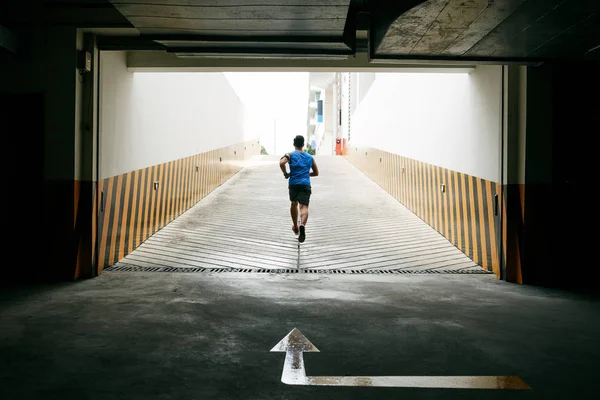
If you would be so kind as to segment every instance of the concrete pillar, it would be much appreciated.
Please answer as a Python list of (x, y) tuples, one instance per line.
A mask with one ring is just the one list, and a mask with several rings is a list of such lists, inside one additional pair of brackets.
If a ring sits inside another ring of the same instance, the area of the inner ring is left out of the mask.
[(598, 288), (599, 284), (589, 277), (595, 265), (595, 237), (585, 231), (594, 225), (592, 220), (597, 208), (595, 197), (591, 195), (597, 164), (597, 149), (591, 145), (593, 135), (600, 128), (600, 100), (597, 94), (600, 89), (599, 64), (591, 62), (549, 63), (540, 66), (518, 67), (505, 67), (505, 84), (503, 197), (503, 252), (504, 276), (507, 281), (546, 286)]
[(92, 57), (92, 72), (79, 73), (78, 82), (80, 87), (77, 92), (78, 110), (75, 129), (75, 182), (74, 186), (75, 194), (75, 242), (77, 258), (74, 278), (90, 278), (97, 275), (95, 245), (97, 228), (96, 219), (98, 208), (97, 189), (98, 175), (97, 167), (98, 121), (99, 53), (97, 48), (95, 35), (89, 34), (78, 36), (78, 50), (88, 51)]
[(526, 139), (527, 95), (527, 68), (520, 66), (503, 66), (503, 103), (502, 130), (503, 134), (502, 177), (502, 197), (497, 199), (497, 213), (502, 222), (501, 226), (502, 232), (497, 232), (496, 237), (501, 237), (502, 243), (498, 247), (501, 251), (501, 278), (511, 282), (523, 283), (522, 271), (524, 240), (524, 214)]
[(7, 151), (13, 154), (21, 154), (27, 162), (27, 166), (14, 173), (15, 180), (7, 189), (12, 194), (7, 200), (6, 210), (11, 213), (6, 223), (13, 229), (10, 235), (12, 241), (7, 244), (11, 254), (6, 261), (16, 273), (14, 277), (29, 280), (73, 280), (76, 261), (74, 227), (74, 207), (76, 92), (77, 88), (76, 51), (77, 30), (69, 26), (45, 26), (33, 24), (27, 29), (23, 29), (23, 42), (18, 55), (0, 56), (0, 90), (12, 105), (12, 111), (2, 118), (2, 124), (14, 127), (7, 130), (15, 140)]

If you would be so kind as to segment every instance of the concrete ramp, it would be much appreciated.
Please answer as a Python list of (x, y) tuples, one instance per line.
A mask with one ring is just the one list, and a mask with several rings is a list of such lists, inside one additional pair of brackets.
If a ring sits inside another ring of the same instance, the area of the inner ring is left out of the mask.
[(106, 270), (181, 272), (210, 272), (227, 271), (250, 272), (357, 273), (488, 273), (433, 229), (363, 174), (342, 157), (330, 156), (316, 156), (321, 176), (312, 179), (313, 193), (311, 199), (306, 241), (299, 246), (296, 237), (292, 231), (287, 185), (277, 165), (278, 156), (265, 156), (255, 160), (235, 176), (177, 219), (155, 234), (130, 254)]

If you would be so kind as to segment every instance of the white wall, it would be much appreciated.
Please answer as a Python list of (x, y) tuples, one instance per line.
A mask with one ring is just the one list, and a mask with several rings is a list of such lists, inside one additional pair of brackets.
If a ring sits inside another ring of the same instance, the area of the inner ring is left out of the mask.
[(359, 104), (365, 97), (376, 78), (377, 74), (373, 72), (367, 73), (357, 73), (357, 104)]
[(105, 52), (100, 55), (100, 180), (109, 177), (242, 142), (252, 138), (244, 106), (223, 73), (157, 73), (129, 72), (126, 68), (126, 52)]
[(501, 66), (478, 66), (471, 74), (427, 73), (378, 73), (374, 82), (352, 117), (352, 143), (374, 147), (414, 159), (496, 182), (500, 182), (501, 130)]

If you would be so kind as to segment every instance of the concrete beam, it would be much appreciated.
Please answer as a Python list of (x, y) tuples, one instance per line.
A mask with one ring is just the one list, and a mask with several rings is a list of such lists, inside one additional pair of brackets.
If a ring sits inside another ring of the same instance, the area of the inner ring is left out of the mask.
[(491, 32), (518, 9), (527, 0), (505, 0), (501, 1), (489, 2), (482, 12), (478, 14), (465, 30), (448, 45), (442, 52), (444, 54), (455, 54), (460, 55), (464, 54), (477, 43)]
[(312, 59), (308, 57), (291, 59), (263, 58), (228, 58), (216, 56), (214, 58), (189, 56), (182, 57), (172, 53), (156, 51), (133, 51), (128, 53), (127, 60), (127, 66), (129, 71), (162, 72), (210, 72), (241, 71), (287, 71), (310, 72), (429, 72), (469, 73), (475, 69), (475, 63), (469, 61), (451, 60), (383, 60), (386, 62), (378, 62), (381, 60), (369, 60), (351, 55), (338, 58), (325, 59), (326, 55), (320, 59)]
[(18, 47), (18, 40), (16, 35), (10, 30), (4, 26), (0, 25), (0, 47), (5, 49), (13, 53), (17, 53)]

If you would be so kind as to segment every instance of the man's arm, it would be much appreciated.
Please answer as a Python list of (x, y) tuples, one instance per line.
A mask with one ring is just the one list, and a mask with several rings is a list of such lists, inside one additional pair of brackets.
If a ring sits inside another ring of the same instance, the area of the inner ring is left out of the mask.
[(313, 156), (312, 171), (310, 174), (311, 177), (315, 177), (319, 175), (319, 171), (316, 163)]
[(286, 179), (289, 177), (289, 173), (288, 175), (286, 168), (286, 165), (289, 161), (290, 154), (288, 153), (287, 153), (280, 159), (279, 164), (280, 168)]

